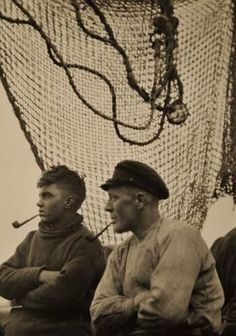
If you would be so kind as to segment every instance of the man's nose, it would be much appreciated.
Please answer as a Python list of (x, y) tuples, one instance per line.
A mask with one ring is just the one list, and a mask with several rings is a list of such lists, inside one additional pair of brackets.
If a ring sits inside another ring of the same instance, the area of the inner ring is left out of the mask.
[(108, 200), (105, 207), (105, 211), (110, 212), (111, 212), (113, 208), (112, 209), (112, 205), (111, 200)]
[(37, 203), (38, 208), (39, 207), (42, 207), (43, 203), (41, 199), (39, 199)]

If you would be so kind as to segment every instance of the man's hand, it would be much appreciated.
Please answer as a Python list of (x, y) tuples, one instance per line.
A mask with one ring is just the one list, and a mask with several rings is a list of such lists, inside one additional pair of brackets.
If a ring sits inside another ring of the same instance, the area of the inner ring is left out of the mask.
[(54, 271), (42, 270), (39, 275), (39, 282), (42, 283), (49, 283), (54, 282), (57, 277), (59, 276), (60, 272), (58, 271)]
[(143, 290), (143, 291), (137, 294), (134, 298), (134, 307), (136, 311), (140, 308), (139, 307), (140, 303), (141, 303), (147, 299), (151, 297), (150, 291), (148, 290)]

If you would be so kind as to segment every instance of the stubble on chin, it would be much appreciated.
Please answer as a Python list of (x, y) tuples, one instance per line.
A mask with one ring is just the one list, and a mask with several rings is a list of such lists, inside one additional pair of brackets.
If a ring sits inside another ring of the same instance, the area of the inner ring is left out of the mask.
[(120, 224), (113, 224), (113, 231), (118, 234), (120, 234), (130, 231), (128, 230), (123, 226)]
[(51, 224), (52, 221), (49, 219), (51, 218), (43, 217), (41, 219), (40, 217), (40, 222), (44, 224)]

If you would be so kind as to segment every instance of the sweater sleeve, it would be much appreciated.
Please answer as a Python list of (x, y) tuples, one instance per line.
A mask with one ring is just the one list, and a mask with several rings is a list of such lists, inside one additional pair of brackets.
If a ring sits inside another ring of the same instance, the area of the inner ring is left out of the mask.
[(133, 298), (124, 296), (122, 292), (122, 286), (120, 278), (121, 273), (120, 264), (117, 257), (117, 250), (115, 249), (111, 254), (108, 260), (107, 266), (103, 276), (96, 290), (94, 298), (92, 302), (90, 310), (94, 327), (97, 334), (102, 335), (107, 335), (108, 331), (111, 333), (125, 327), (129, 321), (131, 321), (135, 314), (135, 311), (133, 302)]
[(176, 230), (166, 237), (162, 247), (160, 247), (160, 256), (159, 261), (151, 277), (151, 296), (152, 297), (140, 303), (138, 314), (138, 322), (141, 326), (146, 328), (155, 326), (155, 324), (169, 324), (174, 325), (185, 322), (187, 317), (189, 304), (194, 286), (201, 267), (201, 259), (199, 252), (189, 236), (182, 232)]
[(26, 256), (26, 252), (33, 236), (33, 232), (30, 232), (22, 242), (16, 249), (15, 253), (5, 262), (0, 266), (0, 295), (5, 298), (9, 300), (16, 300), (25, 295), (29, 291), (39, 286), (38, 277), (42, 267), (27, 267)]
[(59, 276), (52, 282), (43, 284), (39, 287), (27, 293), (20, 303), (26, 308), (40, 310), (54, 310), (52, 311), (68, 308), (78, 310), (84, 310), (84, 308), (88, 309), (91, 302), (91, 290), (97, 283), (100, 278), (104, 268), (104, 257), (100, 248), (90, 246), (93, 251), (89, 250), (84, 245), (80, 245), (74, 247), (60, 272)]

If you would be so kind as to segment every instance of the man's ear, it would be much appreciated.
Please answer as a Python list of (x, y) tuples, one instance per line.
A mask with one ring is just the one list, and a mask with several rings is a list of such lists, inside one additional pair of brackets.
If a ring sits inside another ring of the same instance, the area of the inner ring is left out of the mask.
[(136, 206), (138, 210), (144, 209), (143, 208), (145, 204), (145, 195), (142, 193), (140, 192), (136, 194)]
[(74, 205), (75, 201), (74, 197), (72, 196), (68, 196), (65, 201), (64, 206), (65, 204), (65, 209), (69, 209)]

